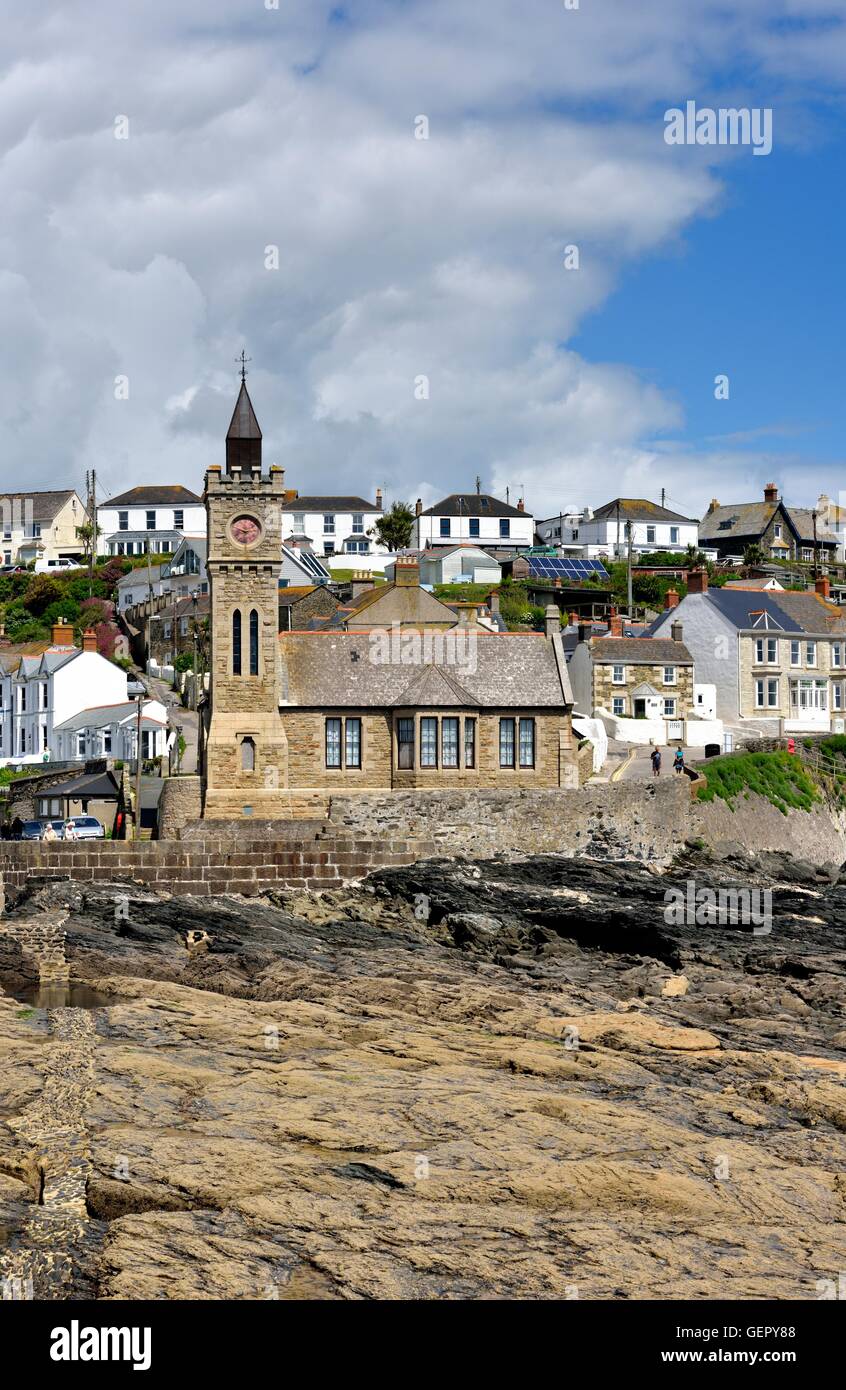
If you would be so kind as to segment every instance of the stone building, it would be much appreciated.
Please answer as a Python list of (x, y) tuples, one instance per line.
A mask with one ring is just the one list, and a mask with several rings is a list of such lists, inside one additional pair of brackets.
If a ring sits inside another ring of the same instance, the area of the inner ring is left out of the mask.
[[(333, 790), (468, 787), (545, 788), (578, 785), (571, 722), (572, 699), (556, 609), (544, 634), (502, 634), (473, 628), (407, 578), (375, 597), (355, 630), (279, 632), (280, 512), (286, 495), (281, 468), (262, 473), (262, 436), (243, 380), (226, 441), (226, 466), (208, 469), (205, 489), (209, 543), (207, 566), (211, 595), (211, 688), (205, 758), (203, 815), (208, 818), (283, 817), (305, 812), (309, 795)], [(380, 624), (373, 610), (385, 606)]]

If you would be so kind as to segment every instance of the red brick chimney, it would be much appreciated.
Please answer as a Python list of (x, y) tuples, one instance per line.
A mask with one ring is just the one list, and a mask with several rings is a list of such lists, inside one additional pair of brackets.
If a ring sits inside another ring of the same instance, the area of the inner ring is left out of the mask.
[(621, 615), (615, 613), (611, 615), (610, 620), (609, 635), (613, 637), (622, 637), (623, 633), (623, 619)]
[(71, 625), (67, 624), (65, 618), (60, 616), (52, 625), (51, 632), (51, 643), (53, 647), (66, 648), (70, 648), (74, 647), (73, 629)]
[(97, 652), (97, 635), (95, 629), (88, 628), (84, 631), (82, 649), (85, 652)]
[(524, 501), (521, 497), (517, 503), (517, 510), (522, 512), (525, 510)]
[(664, 599), (664, 606), (665, 610), (674, 608), (678, 606), (680, 600), (678, 591), (673, 588), (671, 588), (666, 591)]
[(773, 504), (778, 503), (778, 489), (776, 484), (771, 482), (766, 484), (764, 490), (764, 499), (766, 503)]
[(698, 569), (689, 571), (687, 585), (689, 594), (696, 593), (705, 593), (708, 589), (708, 575), (706, 569)]
[(825, 599), (830, 599), (830, 580), (828, 576), (818, 576), (815, 581), (815, 592)]

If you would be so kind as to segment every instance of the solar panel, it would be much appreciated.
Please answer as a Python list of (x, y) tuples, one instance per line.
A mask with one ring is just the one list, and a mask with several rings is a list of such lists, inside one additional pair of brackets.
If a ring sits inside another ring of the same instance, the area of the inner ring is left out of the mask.
[(528, 556), (531, 575), (541, 578), (582, 581), (594, 575), (607, 579), (608, 575), (600, 561), (595, 560), (572, 557)]

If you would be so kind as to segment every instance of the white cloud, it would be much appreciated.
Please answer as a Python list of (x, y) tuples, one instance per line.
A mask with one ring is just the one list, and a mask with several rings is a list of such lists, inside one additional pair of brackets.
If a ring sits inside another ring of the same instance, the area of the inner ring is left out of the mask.
[[(7, 469), (43, 486), (79, 480), (93, 464), (108, 491), (146, 480), (199, 484), (206, 465), (219, 459), (236, 383), (233, 359), (244, 343), (253, 360), (250, 385), (271, 460), (284, 464), (291, 486), (427, 496), (481, 479), (495, 490), (525, 485), (538, 512), (627, 490), (654, 491), (648, 474), (669, 458), (642, 441), (684, 428), (681, 405), (624, 368), (584, 362), (566, 346), (587, 314), (599, 309), (632, 260), (676, 241), (693, 218), (715, 212), (721, 188), (703, 159), (670, 159), (653, 106), (696, 96), (709, 63), (746, 55), (783, 83), (826, 74), (843, 29), (794, 41), (771, 22), (781, 15), (824, 16), (830, 7), (791, 0), (745, 0), (744, 14), (715, 16), (657, 0), (585, 0), (577, 12), (540, 0), (357, 2), (348, 21), (329, 22), (332, 4), (291, 0), (275, 12), (229, 0), (150, 0), (142, 7), (87, 0), (30, 12), (0, 0), (6, 47), (16, 58), (0, 72), (2, 375), (0, 405)], [(700, 462), (681, 449), (673, 456), (691, 500), (701, 492)], [(563, 269), (563, 247), (576, 243), (582, 255), (578, 273)], [(130, 376), (130, 401), (114, 401), (113, 380), (121, 372)], [(432, 381), (429, 401), (414, 400), (413, 382), (422, 373)], [(112, 124), (119, 113), (130, 117), (130, 139), (115, 140)], [(413, 139), (414, 117), (429, 115), (431, 139)], [(279, 246), (280, 270), (264, 269), (266, 246)]]

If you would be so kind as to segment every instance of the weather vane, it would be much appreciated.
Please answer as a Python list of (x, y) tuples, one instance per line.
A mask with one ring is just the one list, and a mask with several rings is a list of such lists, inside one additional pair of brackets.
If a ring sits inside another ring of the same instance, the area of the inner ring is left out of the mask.
[(252, 359), (246, 356), (243, 347), (239, 358), (235, 359), (240, 365), (242, 382), (244, 382), (247, 374), (246, 367), (246, 363), (252, 360)]

